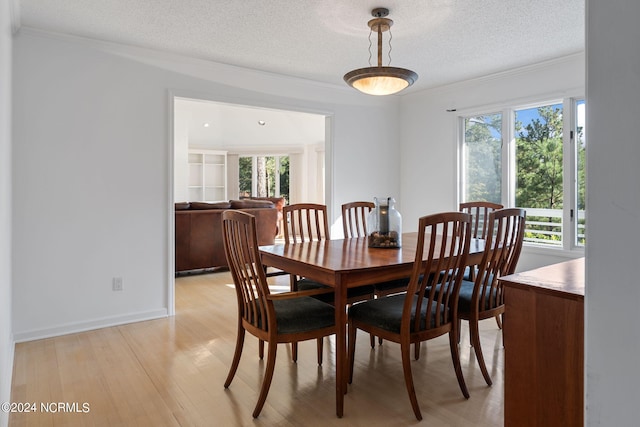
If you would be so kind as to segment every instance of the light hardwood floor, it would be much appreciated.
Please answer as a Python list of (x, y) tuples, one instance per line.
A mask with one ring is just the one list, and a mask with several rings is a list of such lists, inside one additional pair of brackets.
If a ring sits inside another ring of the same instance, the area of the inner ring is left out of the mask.
[[(345, 416), (339, 420), (335, 415), (335, 385), (334, 346), (331, 338), (325, 341), (324, 365), (317, 367), (314, 340), (300, 344), (298, 363), (291, 362), (289, 346), (279, 345), (274, 377), (264, 409), (257, 421), (250, 416), (256, 401), (266, 361), (257, 359), (257, 339), (247, 334), (240, 366), (231, 387), (225, 391), (223, 385), (233, 353), (236, 333), (236, 299), (229, 272), (176, 278), (176, 316), (24, 343), (16, 344), (12, 394), (12, 402), (36, 403), (38, 413), (10, 413), (9, 426), (328, 426), (399, 426), (419, 424), (429, 426), (499, 426), (503, 424), (503, 357), (502, 336), (494, 321), (481, 322), (481, 336), (485, 358), (494, 382), (492, 387), (486, 387), (469, 344), (468, 329), (463, 322), (461, 349), (463, 370), (471, 396), (469, 400), (463, 399), (454, 374), (447, 338), (442, 337), (423, 344), (420, 360), (411, 362), (418, 396), (424, 419), (419, 423), (414, 418), (404, 384), (398, 345), (388, 342), (371, 350), (368, 336), (360, 335), (357, 344), (353, 383), (345, 397)], [(43, 413), (40, 403), (77, 403), (77, 412)], [(84, 403), (88, 403), (89, 412), (82, 412)]]

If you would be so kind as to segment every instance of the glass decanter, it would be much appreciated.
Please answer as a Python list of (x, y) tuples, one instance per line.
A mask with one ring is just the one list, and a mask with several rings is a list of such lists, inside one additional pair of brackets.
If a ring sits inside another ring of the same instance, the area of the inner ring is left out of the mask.
[(378, 248), (401, 248), (402, 227), (402, 219), (400, 213), (394, 208), (395, 200), (390, 197), (374, 197), (375, 208), (368, 214), (367, 222), (368, 234), (368, 246)]

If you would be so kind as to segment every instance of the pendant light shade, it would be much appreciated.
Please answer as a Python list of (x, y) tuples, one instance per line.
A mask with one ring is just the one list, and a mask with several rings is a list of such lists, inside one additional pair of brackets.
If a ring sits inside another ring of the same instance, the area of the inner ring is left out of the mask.
[(393, 21), (384, 17), (388, 15), (388, 10), (384, 8), (377, 8), (372, 11), (372, 15), (376, 17), (368, 22), (371, 32), (375, 31), (378, 35), (378, 53), (377, 55), (378, 65), (354, 70), (347, 73), (344, 77), (345, 82), (356, 89), (364, 93), (371, 95), (389, 95), (397, 93), (411, 85), (417, 80), (418, 76), (415, 72), (407, 69), (382, 65), (382, 33), (390, 30)]

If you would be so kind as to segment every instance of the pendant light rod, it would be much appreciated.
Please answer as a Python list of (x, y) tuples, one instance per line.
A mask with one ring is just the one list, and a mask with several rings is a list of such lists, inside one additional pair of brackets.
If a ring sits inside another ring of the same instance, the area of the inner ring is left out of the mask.
[(378, 41), (377, 45), (378, 51), (377, 57), (378, 61), (378, 66), (381, 67), (382, 65), (382, 47), (383, 43), (382, 32), (381, 26), (379, 24), (377, 34), (378, 32)]

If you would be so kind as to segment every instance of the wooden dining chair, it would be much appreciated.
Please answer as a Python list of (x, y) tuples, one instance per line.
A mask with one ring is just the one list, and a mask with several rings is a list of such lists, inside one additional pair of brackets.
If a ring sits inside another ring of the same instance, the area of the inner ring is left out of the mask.
[(367, 237), (367, 219), (368, 215), (375, 206), (374, 202), (361, 201), (357, 201), (343, 204), (341, 208), (342, 214), (343, 233), (345, 238), (362, 237)]
[(469, 322), (470, 338), (479, 365), (484, 378), (488, 385), (492, 385), (492, 381), (487, 369), (482, 352), (478, 325), (479, 321), (484, 319), (501, 316), (505, 312), (503, 286), (497, 278), (514, 273), (520, 254), (523, 242), (526, 217), (526, 212), (522, 209), (510, 208), (498, 210), (489, 213), (487, 222), (488, 228), (492, 232), (487, 232), (485, 250), (474, 281), (463, 280), (458, 303), (458, 318)]
[[(284, 225), (284, 237), (285, 243), (314, 242), (319, 242), (330, 240), (329, 224), (326, 205), (310, 203), (299, 203), (283, 207)], [(334, 304), (334, 295), (330, 287), (315, 281), (295, 275), (290, 275), (290, 282), (291, 290), (301, 290), (324, 289), (330, 291), (316, 297), (324, 302)], [(374, 298), (374, 286), (362, 286), (347, 290), (347, 303), (349, 304)], [(293, 361), (297, 360), (297, 346), (294, 342), (292, 346)], [(318, 353), (321, 358), (323, 344), (321, 339), (318, 339)]]
[[(485, 239), (488, 231), (489, 230), (488, 223), (490, 213), (503, 208), (504, 206), (500, 204), (484, 201), (472, 201), (459, 204), (459, 211), (468, 213), (472, 215), (472, 237), (474, 238)], [(477, 266), (468, 266), (465, 272), (464, 280), (474, 281), (477, 270)], [(496, 322), (499, 328), (502, 329), (502, 325), (501, 316), (496, 316)]]
[(239, 365), (246, 331), (255, 336), (260, 340), (268, 343), (268, 356), (259, 396), (253, 414), (254, 418), (258, 417), (268, 394), (274, 371), (277, 347), (277, 343), (293, 343), (305, 340), (319, 339), (336, 333), (334, 307), (310, 296), (327, 291), (319, 289), (307, 291), (289, 292), (274, 294), (270, 293), (264, 269), (262, 265), (257, 241), (255, 217), (245, 212), (230, 210), (223, 212), (223, 237), (226, 256), (234, 282), (238, 306), (237, 338), (233, 360), (224, 387), (229, 388)]
[[(330, 239), (329, 223), (327, 213), (326, 206), (321, 204), (304, 203), (306, 204), (292, 204), (283, 208), (285, 223), (284, 239), (285, 243), (310, 242), (321, 242)], [(347, 301), (349, 304), (364, 300), (372, 299), (374, 291), (372, 286), (363, 286), (348, 290)], [(303, 277), (297, 277), (291, 274), (291, 287), (293, 291), (297, 289), (304, 290), (319, 288), (326, 288), (327, 286), (314, 281), (309, 280)], [(333, 302), (333, 296), (327, 294), (320, 297), (326, 302)]]
[(350, 373), (349, 384), (353, 379), (353, 371), (357, 331), (359, 329), (387, 340), (399, 343), (406, 386), (414, 413), (418, 421), (423, 418), (417, 401), (411, 369), (410, 345), (448, 334), (452, 359), (458, 383), (465, 398), (470, 396), (464, 380), (460, 362), (458, 346), (459, 323), (457, 319), (458, 298), (466, 261), (469, 252), (471, 229), (471, 215), (459, 212), (450, 212), (426, 216), (419, 219), (418, 237), (414, 264), (407, 292), (356, 304), (349, 308), (348, 336)]
[(504, 209), (503, 205), (495, 203), (483, 201), (474, 201), (470, 202), (459, 203), (459, 211), (471, 214), (472, 218), (472, 237), (475, 238), (485, 239), (488, 231), (489, 214), (495, 210)]

